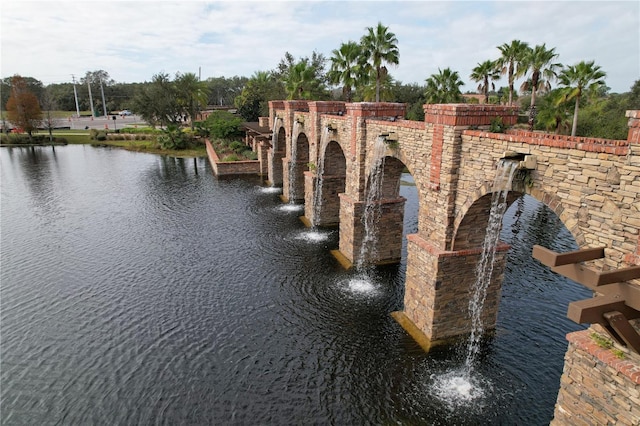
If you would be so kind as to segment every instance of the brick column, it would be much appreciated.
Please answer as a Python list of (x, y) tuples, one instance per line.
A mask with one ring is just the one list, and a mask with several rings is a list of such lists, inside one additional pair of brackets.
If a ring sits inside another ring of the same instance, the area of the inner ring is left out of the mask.
[[(367, 157), (367, 149), (375, 144), (378, 134), (369, 134), (367, 130), (367, 120), (371, 119), (384, 120), (389, 120), (404, 116), (406, 104), (379, 102), (381, 103), (358, 103), (346, 104), (347, 113), (351, 121), (351, 129), (349, 151), (345, 153), (347, 157), (348, 171), (344, 194), (340, 194), (340, 235), (339, 250), (350, 262), (355, 263), (360, 253), (364, 234), (364, 227), (362, 216), (364, 211), (365, 187), (368, 170)], [(386, 228), (380, 227), (385, 236), (379, 234), (377, 239), (379, 243), (383, 241), (387, 247), (380, 246), (375, 250), (368, 252), (378, 253), (375, 259), (367, 259), (366, 262), (381, 263), (390, 263), (400, 261), (400, 252), (392, 254), (398, 228)], [(382, 202), (383, 213), (380, 222), (388, 226), (398, 226), (398, 214), (400, 218), (399, 226), (400, 244), (402, 232), (402, 217), (404, 205), (404, 199), (387, 199)]]
[[(408, 236), (408, 252), (404, 311), (394, 315), (399, 321), (417, 340), (432, 343), (471, 332), (471, 326), (468, 309), (471, 288), (476, 280), (476, 266), (482, 254), (482, 247), (467, 247), (463, 250), (453, 250), (455, 207), (462, 140), (462, 131), (472, 127), (488, 127), (496, 117), (501, 117), (504, 123), (513, 124), (517, 121), (517, 108), (504, 106), (482, 105), (449, 104), (445, 105), (425, 105), (425, 138), (427, 146), (431, 149), (428, 184), (421, 200), (421, 209), (418, 234)], [(508, 245), (501, 245), (498, 249), (482, 315), (482, 321), (485, 329), (491, 329), (495, 327)]]

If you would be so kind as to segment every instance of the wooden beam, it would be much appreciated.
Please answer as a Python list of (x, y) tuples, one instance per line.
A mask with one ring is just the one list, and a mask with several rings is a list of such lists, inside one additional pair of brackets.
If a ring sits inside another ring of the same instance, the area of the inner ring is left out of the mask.
[(602, 324), (606, 322), (604, 314), (608, 312), (615, 311), (623, 312), (631, 317), (635, 318), (640, 317), (640, 313), (626, 306), (624, 300), (616, 296), (606, 295), (569, 303), (567, 313), (567, 317), (578, 324), (590, 323), (588, 324), (598, 323)]
[(604, 247), (582, 249), (575, 251), (563, 253), (558, 253), (539, 245), (534, 245), (533, 247), (532, 256), (547, 266), (553, 267), (571, 264), (602, 258), (604, 257)]
[(622, 313), (614, 311), (603, 314), (611, 327), (626, 344), (627, 346), (632, 348), (636, 353), (640, 353), (640, 337), (634, 328), (629, 323), (626, 317)]

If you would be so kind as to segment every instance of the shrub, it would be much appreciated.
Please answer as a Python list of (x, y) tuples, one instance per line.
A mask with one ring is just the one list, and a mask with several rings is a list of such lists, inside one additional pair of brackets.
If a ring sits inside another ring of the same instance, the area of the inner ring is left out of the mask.
[(226, 111), (215, 111), (208, 116), (205, 122), (205, 126), (209, 129), (211, 136), (222, 139), (228, 139), (241, 134), (240, 126), (243, 120), (239, 117)]
[(491, 122), (490, 126), (489, 131), (493, 133), (504, 133), (508, 126), (504, 124), (501, 117), (495, 117)]
[(229, 144), (229, 148), (236, 152), (237, 153), (241, 153), (247, 149), (247, 147), (244, 143), (237, 141), (235, 141)]
[(242, 153), (242, 155), (248, 160), (257, 160), (258, 158), (258, 153), (251, 150), (247, 150)]
[(107, 133), (103, 131), (99, 131), (95, 137), (95, 140), (101, 141), (105, 141), (107, 138)]
[(223, 162), (238, 161), (240, 160), (239, 156), (236, 154), (232, 154), (225, 156), (222, 160)]

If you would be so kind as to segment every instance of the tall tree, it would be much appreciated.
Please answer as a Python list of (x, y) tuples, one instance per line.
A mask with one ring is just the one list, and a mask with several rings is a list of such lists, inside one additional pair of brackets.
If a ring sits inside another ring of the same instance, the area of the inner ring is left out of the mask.
[(241, 94), (236, 97), (234, 101), (236, 108), (238, 108), (238, 112), (246, 121), (253, 122), (258, 121), (259, 116), (268, 116), (269, 111), (268, 106), (268, 101), (273, 100), (282, 99), (286, 97), (283, 83), (279, 80), (270, 71), (260, 71), (254, 73), (242, 90)]
[(387, 68), (382, 64), (385, 63), (396, 65), (399, 63), (399, 51), (397, 45), (398, 41), (394, 33), (388, 31), (388, 27), (385, 27), (380, 21), (376, 27), (367, 27), (367, 33), (361, 39), (361, 43), (364, 57), (368, 58), (372, 67), (375, 71), (376, 89), (376, 96), (375, 101), (379, 103), (380, 95), (380, 87), (381, 81), (385, 78), (388, 73)]
[(550, 81), (556, 78), (558, 70), (563, 66), (559, 63), (553, 62), (558, 55), (555, 51), (555, 48), (547, 49), (545, 44), (543, 44), (527, 49), (522, 59), (522, 66), (519, 72), (522, 76), (530, 71), (529, 79), (525, 81), (522, 86), (523, 90), (531, 90), (531, 99), (529, 115), (529, 129), (533, 130), (536, 112), (535, 107), (537, 91), (551, 89)]
[(144, 85), (137, 92), (133, 100), (133, 108), (135, 112), (140, 114), (144, 120), (153, 126), (160, 126), (177, 125), (181, 122), (182, 108), (178, 100), (178, 95), (175, 85), (170, 79), (168, 74), (164, 73), (160, 73), (153, 76), (151, 82)]
[(323, 55), (314, 51), (311, 57), (302, 57), (296, 62), (292, 55), (288, 52), (285, 53), (285, 57), (279, 63), (277, 69), (272, 72), (273, 77), (280, 81), (284, 86), (296, 85), (296, 82), (300, 84), (305, 84), (301, 92), (300, 87), (290, 88), (297, 93), (288, 93), (289, 99), (313, 99), (320, 100), (329, 98), (325, 83), (327, 79), (324, 70), (326, 59)]
[(347, 102), (351, 102), (352, 98), (353, 88), (358, 86), (362, 78), (362, 69), (360, 62), (362, 51), (361, 47), (357, 42), (350, 41), (347, 43), (343, 43), (340, 48), (332, 50), (331, 66), (328, 77), (331, 84), (343, 84), (343, 96)]
[(32, 138), (32, 132), (37, 129), (42, 120), (42, 112), (36, 95), (31, 92), (27, 86), (26, 80), (19, 75), (15, 75), (11, 80), (11, 94), (7, 102), (6, 107), (7, 115), (10, 122), (27, 133), (31, 141)]
[(460, 88), (465, 83), (461, 81), (457, 71), (453, 71), (449, 68), (442, 70), (438, 69), (438, 74), (434, 74), (426, 79), (426, 87), (425, 92), (426, 102), (431, 104), (442, 103), (456, 103), (462, 101), (462, 96)]
[(320, 85), (320, 84), (315, 77), (315, 69), (305, 60), (301, 60), (290, 69), (284, 81), (287, 94), (287, 99), (312, 99), (313, 93), (316, 92), (315, 88)]
[[(114, 84), (114, 80), (110, 77), (108, 72), (103, 70), (96, 70), (94, 71), (87, 71), (84, 77), (79, 80), (83, 86), (87, 86), (87, 89), (90, 94), (91, 102), (96, 102), (104, 116), (109, 112), (104, 94), (104, 88)], [(98, 91), (93, 92), (94, 88)], [(93, 109), (93, 105), (91, 105), (92, 111)]]
[(478, 91), (480, 91), (485, 95), (484, 103), (488, 103), (489, 86), (495, 91), (495, 84), (492, 82), (500, 78), (500, 72), (495, 61), (487, 60), (477, 65), (472, 71), (470, 77), (473, 81), (480, 82), (478, 86)]
[(540, 97), (540, 105), (537, 119), (536, 128), (541, 128), (547, 131), (551, 131), (557, 134), (567, 134), (569, 130), (569, 121), (571, 114), (565, 102), (562, 102), (563, 98), (563, 94), (561, 89), (554, 89), (544, 96)]
[(509, 92), (508, 105), (513, 105), (514, 81), (524, 56), (528, 48), (528, 43), (517, 40), (512, 40), (510, 44), (504, 44), (498, 47), (501, 53), (501, 57), (497, 60), (497, 64), (501, 67), (501, 73), (508, 75)]
[(594, 64), (594, 61), (587, 62), (582, 61), (575, 65), (569, 66), (562, 70), (559, 76), (559, 83), (567, 87), (563, 92), (563, 101), (569, 101), (575, 98), (575, 102), (571, 135), (575, 137), (577, 128), (578, 118), (579, 104), (584, 90), (595, 90), (606, 85), (604, 80), (606, 73), (602, 71), (600, 66)]
[(188, 73), (182, 74), (178, 73), (175, 78), (175, 82), (177, 93), (177, 98), (178, 102), (189, 116), (191, 129), (194, 130), (195, 118), (203, 106), (206, 106), (208, 99), (208, 92), (209, 90), (206, 82), (202, 81), (193, 73)]

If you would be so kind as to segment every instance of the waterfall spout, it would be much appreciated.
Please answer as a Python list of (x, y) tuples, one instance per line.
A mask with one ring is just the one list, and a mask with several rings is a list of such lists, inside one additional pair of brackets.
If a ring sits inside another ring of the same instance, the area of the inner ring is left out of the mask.
[(502, 188), (502, 190), (495, 190), (492, 195), (490, 214), (482, 249), (481, 257), (476, 267), (476, 280), (472, 290), (472, 296), (469, 303), (469, 312), (471, 319), (471, 332), (467, 346), (467, 354), (465, 365), (467, 371), (471, 371), (478, 355), (480, 340), (484, 331), (481, 315), (487, 294), (487, 289), (491, 281), (495, 259), (496, 249), (498, 245), (503, 216), (507, 208), (507, 196), (513, 180), (513, 176), (518, 166), (518, 161), (501, 159), (498, 164), (493, 185), (493, 189)]

